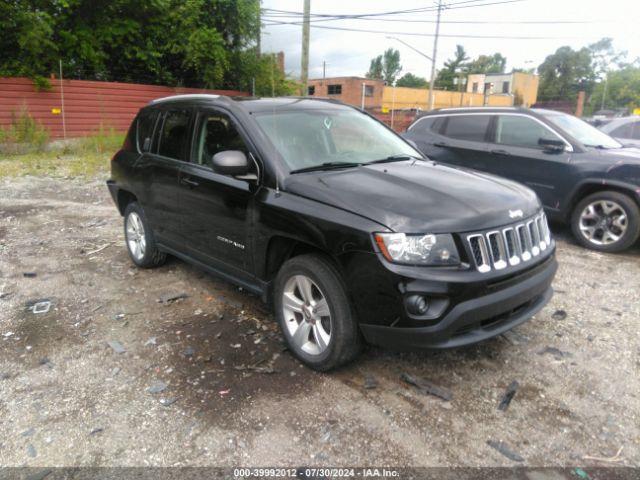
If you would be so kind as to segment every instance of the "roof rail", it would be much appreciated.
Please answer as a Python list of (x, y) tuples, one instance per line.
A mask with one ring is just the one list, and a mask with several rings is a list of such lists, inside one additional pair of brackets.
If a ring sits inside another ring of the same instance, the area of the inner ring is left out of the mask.
[(219, 99), (222, 95), (212, 94), (181, 94), (179, 95), (174, 95), (155, 99), (149, 102), (149, 104), (163, 103), (166, 102), (184, 100), (199, 100), (197, 99), (206, 100), (210, 100)]

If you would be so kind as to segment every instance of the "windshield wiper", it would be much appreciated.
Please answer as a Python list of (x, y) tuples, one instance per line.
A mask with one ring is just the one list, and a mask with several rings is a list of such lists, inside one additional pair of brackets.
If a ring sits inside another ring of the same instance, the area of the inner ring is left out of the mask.
[(406, 154), (395, 154), (397, 155), (392, 155), (382, 159), (371, 161), (366, 163), (367, 165), (372, 164), (392, 162), (398, 161), (411, 160), (422, 160), (422, 158)]
[(597, 145), (585, 144), (586, 147), (594, 148), (604, 150), (609, 149), (609, 147), (605, 147), (604, 145), (600, 144)]
[(308, 167), (298, 169), (290, 171), (290, 174), (302, 173), (309, 172), (326, 170), (342, 168), (350, 168), (360, 166), (362, 165), (362, 163), (350, 162), (326, 162), (319, 165)]

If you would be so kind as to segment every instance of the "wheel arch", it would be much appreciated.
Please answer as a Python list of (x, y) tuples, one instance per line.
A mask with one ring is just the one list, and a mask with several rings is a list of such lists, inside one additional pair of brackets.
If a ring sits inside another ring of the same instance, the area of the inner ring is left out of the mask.
[(119, 189), (117, 193), (117, 206), (121, 216), (124, 216), (125, 211), (127, 207), (130, 203), (138, 201), (137, 197), (131, 192), (127, 190), (123, 189)]
[(585, 197), (594, 193), (608, 191), (612, 191), (627, 195), (640, 207), (640, 187), (617, 181), (601, 180), (587, 180), (582, 182), (575, 187), (569, 198), (570, 199), (564, 212), (563, 217), (565, 221), (569, 221), (576, 205)]

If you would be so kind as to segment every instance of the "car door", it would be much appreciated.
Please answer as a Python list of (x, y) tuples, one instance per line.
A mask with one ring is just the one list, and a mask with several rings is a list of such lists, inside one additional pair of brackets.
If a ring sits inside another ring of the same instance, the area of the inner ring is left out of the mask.
[(143, 185), (145, 193), (143, 207), (148, 220), (159, 243), (172, 247), (179, 247), (182, 243), (182, 237), (180, 213), (178, 208), (179, 172), (182, 165), (186, 160), (190, 137), (189, 132), (192, 119), (192, 110), (185, 108), (176, 108), (161, 111), (153, 139), (148, 137), (141, 139), (143, 143), (143, 149), (150, 149), (138, 160), (136, 169)]
[[(560, 203), (564, 189), (563, 184), (570, 175), (572, 166), (570, 162), (570, 152), (571, 146), (557, 133), (544, 123), (530, 116), (521, 114), (503, 113), (495, 114), (491, 124), (489, 157), (487, 163), (486, 170), (491, 173), (515, 180), (528, 186), (536, 192), (545, 208), (556, 209), (560, 208)], [(562, 151), (545, 150), (540, 144), (541, 139), (560, 141), (566, 143), (566, 149)]]
[(491, 116), (487, 114), (449, 114), (443, 117), (442, 123), (434, 123), (434, 127), (438, 128), (431, 144), (429, 158), (445, 163), (461, 166), (478, 170), (485, 170), (488, 155), (487, 138)]
[[(253, 158), (232, 117), (225, 111), (214, 109), (203, 109), (198, 112), (192, 142), (190, 161), (180, 170), (180, 206), (183, 230), (189, 255), (202, 262), (236, 278), (250, 278), (254, 270), (250, 237), (251, 214), (257, 182), (216, 173), (212, 167), (212, 157), (219, 152), (229, 150), (239, 150), (245, 153), (250, 162)], [(258, 164), (254, 163), (256, 176)]]

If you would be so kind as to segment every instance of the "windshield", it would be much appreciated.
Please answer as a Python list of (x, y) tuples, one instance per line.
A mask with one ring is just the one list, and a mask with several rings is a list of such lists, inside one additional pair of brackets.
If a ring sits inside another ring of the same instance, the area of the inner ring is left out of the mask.
[(324, 164), (361, 164), (383, 159), (393, 156), (408, 156), (422, 158), (421, 154), (395, 134), (365, 114), (352, 110), (297, 110), (293, 111), (267, 112), (256, 115), (257, 122), (291, 170), (297, 170), (318, 167)]
[(620, 148), (623, 146), (611, 137), (585, 122), (573, 116), (561, 113), (542, 113), (548, 120), (563, 130), (583, 144), (588, 147), (609, 148)]

